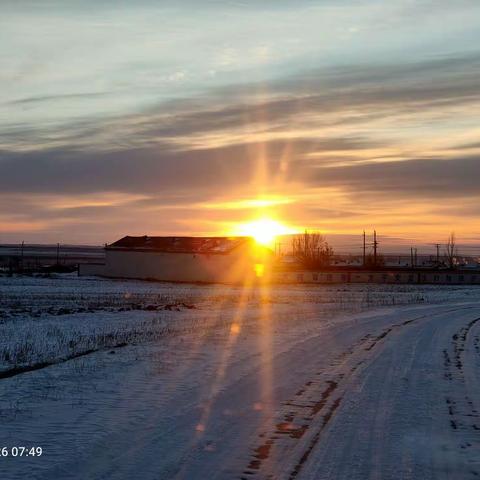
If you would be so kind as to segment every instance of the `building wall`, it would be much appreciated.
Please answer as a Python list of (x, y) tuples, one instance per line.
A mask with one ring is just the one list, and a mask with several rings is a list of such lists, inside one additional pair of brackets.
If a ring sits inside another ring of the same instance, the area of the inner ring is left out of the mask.
[(149, 279), (178, 282), (237, 283), (252, 282), (260, 278), (267, 279), (269, 272), (269, 259), (256, 253), (249, 248), (240, 247), (229, 253), (223, 254), (202, 254), (182, 253), (148, 252), (121, 250), (107, 250), (105, 270), (102, 274), (108, 277)]
[(418, 271), (414, 272), (384, 271), (331, 271), (327, 272), (311, 271), (289, 271), (287, 272), (276, 272), (272, 279), (274, 282), (289, 283), (374, 283), (397, 284), (440, 284), (445, 285), (480, 284), (480, 273), (472, 272), (424, 272)]
[(465, 284), (480, 284), (480, 272), (459, 271), (455, 272), (438, 271), (434, 272), (416, 271), (367, 271), (355, 270), (345, 271), (272, 271), (272, 259), (271, 255), (260, 254), (249, 247), (240, 247), (227, 254), (206, 254), (145, 252), (121, 250), (106, 250), (106, 264), (79, 264), (79, 275), (97, 275), (118, 278), (148, 279), (165, 281), (180, 282), (229, 283), (245, 284), (252, 283), (260, 279), (277, 283), (317, 283), (321, 284), (342, 283), (420, 284), (460, 285)]

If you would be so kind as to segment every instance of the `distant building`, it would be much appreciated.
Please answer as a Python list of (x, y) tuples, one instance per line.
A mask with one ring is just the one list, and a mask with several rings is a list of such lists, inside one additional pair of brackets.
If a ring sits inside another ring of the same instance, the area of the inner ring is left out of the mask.
[(344, 269), (334, 268), (327, 270), (321, 270), (313, 271), (296, 269), (285, 269), (276, 271), (272, 280), (278, 283), (308, 283), (327, 284), (364, 283), (387, 284), (427, 284), (450, 285), (480, 285), (480, 270), (456, 270), (452, 271), (446, 270), (434, 270), (420, 269), (408, 270), (400, 268), (394, 270), (387, 267), (381, 270)]
[(99, 275), (116, 278), (147, 279), (178, 282), (235, 283), (248, 283), (260, 278), (267, 278), (270, 273), (270, 267), (273, 261), (273, 251), (259, 245), (251, 237), (175, 237), (127, 236), (105, 247), (105, 265), (80, 265), (79, 275)]

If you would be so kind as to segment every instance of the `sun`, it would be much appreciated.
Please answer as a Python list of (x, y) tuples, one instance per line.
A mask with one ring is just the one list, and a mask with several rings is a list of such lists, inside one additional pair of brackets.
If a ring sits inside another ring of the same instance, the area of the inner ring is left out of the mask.
[(237, 230), (238, 235), (243, 235), (253, 237), (257, 243), (267, 246), (272, 246), (277, 236), (287, 234), (294, 233), (294, 230), (278, 221), (268, 218), (262, 218), (256, 220), (238, 225)]

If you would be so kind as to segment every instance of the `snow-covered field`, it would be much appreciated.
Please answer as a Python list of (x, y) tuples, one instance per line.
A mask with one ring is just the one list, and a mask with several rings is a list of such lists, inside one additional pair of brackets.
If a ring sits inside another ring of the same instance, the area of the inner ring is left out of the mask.
[(65, 275), (51, 278), (0, 277), (0, 447), (42, 446), (43, 455), (34, 457), (0, 456), (0, 479), (350, 479), (468, 479), (480, 478), (480, 287), (383, 286), (379, 285), (293, 285), (243, 288), (105, 280)]

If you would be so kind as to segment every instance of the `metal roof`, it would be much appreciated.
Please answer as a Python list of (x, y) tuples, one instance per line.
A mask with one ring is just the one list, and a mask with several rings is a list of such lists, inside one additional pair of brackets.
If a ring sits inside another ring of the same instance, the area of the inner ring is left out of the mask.
[(251, 237), (170, 237), (148, 236), (126, 236), (121, 239), (107, 246), (107, 250), (159, 251), (160, 252), (185, 253), (205, 253), (214, 254), (227, 253), (241, 245), (247, 244), (254, 241)]

